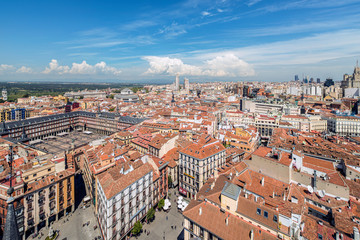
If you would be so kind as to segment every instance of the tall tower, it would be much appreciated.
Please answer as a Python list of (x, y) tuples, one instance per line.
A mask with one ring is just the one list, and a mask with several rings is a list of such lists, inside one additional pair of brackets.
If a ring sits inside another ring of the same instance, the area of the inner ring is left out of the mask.
[(180, 87), (179, 78), (179, 74), (176, 74), (175, 85), (175, 91), (178, 91)]
[(2, 99), (5, 101), (7, 101), (7, 90), (4, 88), (2, 91)]
[(186, 92), (186, 94), (189, 94), (190, 88), (189, 83), (189, 79), (185, 78), (184, 79), (184, 88)]

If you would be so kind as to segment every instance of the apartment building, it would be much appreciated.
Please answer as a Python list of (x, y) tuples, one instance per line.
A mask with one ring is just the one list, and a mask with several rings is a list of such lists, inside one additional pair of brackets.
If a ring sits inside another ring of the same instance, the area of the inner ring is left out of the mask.
[(327, 119), (328, 129), (330, 132), (340, 136), (360, 136), (360, 118), (356, 116), (341, 116), (331, 115), (329, 116), (325, 116), (325, 119)]
[(63, 216), (68, 212), (72, 212), (75, 208), (75, 188), (74, 177), (75, 173), (74, 169), (67, 169), (60, 172), (55, 173), (36, 181), (29, 183), (23, 197), (24, 207), (24, 224), (25, 236), (28, 237), (33, 233), (37, 233), (40, 228), (47, 226), (52, 222), (57, 220)]
[(250, 153), (254, 151), (258, 146), (260, 138), (259, 134), (255, 128), (244, 129), (242, 128), (237, 128), (236, 127), (235, 132), (226, 131), (224, 138), (224, 141), (228, 144), (237, 148), (243, 150), (248, 153)]
[(214, 139), (209, 136), (204, 136), (198, 140), (198, 141), (179, 151), (179, 192), (189, 197), (193, 198), (198, 191), (207, 180), (211, 176), (214, 174), (214, 170), (226, 164), (225, 153), (225, 148), (219, 141)]
[(123, 239), (131, 230), (136, 221), (143, 219), (146, 215), (147, 211), (153, 206), (152, 202), (153, 198), (153, 169), (149, 163), (145, 163), (140, 160), (134, 162), (121, 164), (99, 175), (96, 183), (97, 207), (98, 216), (97, 216), (103, 237), (105, 240), (112, 239)]
[(269, 138), (272, 134), (274, 129), (279, 127), (279, 119), (275, 117), (269, 117), (265, 115), (257, 115), (254, 120), (254, 124), (260, 134), (261, 137), (264, 138)]
[(315, 131), (322, 132), (327, 130), (327, 120), (321, 119), (321, 116), (317, 115), (308, 116), (302, 115), (285, 115), (281, 117), (282, 122), (283, 121), (289, 123), (297, 129), (301, 131)]
[(159, 134), (155, 135), (151, 140), (148, 145), (148, 153), (152, 155), (161, 158), (170, 150), (175, 147), (176, 140), (179, 138), (179, 135), (170, 133), (165, 135)]
[(158, 204), (159, 200), (166, 197), (168, 190), (168, 166), (169, 162), (163, 159), (158, 158), (153, 156), (145, 155), (142, 159), (150, 164), (154, 170), (153, 175), (153, 184), (154, 188), (153, 193), (153, 205)]
[(23, 108), (4, 108), (0, 110), (0, 121), (17, 121), (25, 119), (29, 117), (29, 112), (27, 109)]

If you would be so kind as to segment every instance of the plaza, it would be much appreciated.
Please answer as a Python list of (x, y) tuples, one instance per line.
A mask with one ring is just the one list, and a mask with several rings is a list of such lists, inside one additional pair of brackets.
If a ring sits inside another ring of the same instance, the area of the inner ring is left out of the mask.
[(82, 132), (75, 131), (71, 132), (65, 132), (56, 136), (49, 136), (45, 138), (42, 140), (34, 140), (39, 142), (34, 143), (34, 146), (51, 154), (60, 153), (61, 153), (70, 149), (79, 147), (87, 144), (92, 141), (102, 138), (104, 135), (92, 132)]
[[(130, 239), (146, 240), (153, 239), (183, 240), (183, 217), (182, 213), (178, 211), (177, 206), (175, 192), (174, 190), (170, 190), (171, 194), (170, 201), (171, 199), (171, 208), (167, 213), (162, 210), (155, 213), (155, 218), (152, 222), (148, 223), (143, 223), (142, 233), (136, 237), (131, 237)], [(147, 233), (150, 230), (150, 234), (145, 233), (145, 229)]]

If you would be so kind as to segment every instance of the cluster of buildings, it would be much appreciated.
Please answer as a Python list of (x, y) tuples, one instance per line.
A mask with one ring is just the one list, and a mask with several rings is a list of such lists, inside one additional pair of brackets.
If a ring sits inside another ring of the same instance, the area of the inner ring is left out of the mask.
[[(81, 173), (85, 185), (87, 197), (94, 204), (95, 214), (104, 239), (124, 239), (130, 232), (136, 222), (144, 220), (148, 211), (157, 206), (160, 200), (167, 197), (169, 188), (175, 188), (191, 201), (184, 211), (184, 239), (359, 239), (360, 175), (360, 120), (358, 99), (345, 97), (341, 89), (356, 88), (359, 71), (357, 65), (352, 76), (345, 75), (342, 85), (327, 80), (323, 86), (319, 80), (296, 81), (288, 83), (190, 83), (185, 77), (183, 88), (180, 84), (180, 76), (176, 76), (174, 84), (164, 85), (148, 85), (136, 92), (128, 88), (118, 90), (71, 92), (64, 96), (19, 99), (16, 106), (4, 105), (3, 120), (0, 126), (0, 208), (1, 230), (5, 232), (8, 211), (14, 215), (18, 233), (25, 237), (74, 210), (76, 194), (75, 173)], [(8, 117), (17, 109), (25, 109), (25, 117)], [(56, 141), (63, 143), (50, 150)]]

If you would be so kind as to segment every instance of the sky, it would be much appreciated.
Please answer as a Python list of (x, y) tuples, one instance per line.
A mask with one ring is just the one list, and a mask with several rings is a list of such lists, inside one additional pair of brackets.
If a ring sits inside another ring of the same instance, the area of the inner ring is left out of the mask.
[(360, 0), (226, 0), (203, 0), (171, 1), (159, 0), (127, 1), (68, 1), (64, 0), (44, 1), (1, 1), (0, 16), (0, 81), (37, 81), (66, 82), (76, 81), (93, 82), (155, 83), (159, 84), (172, 82), (178, 73), (181, 79), (186, 77), (193, 81), (292, 81), (295, 75), (325, 79), (329, 77), (340, 81), (344, 73), (352, 73), (356, 62), (360, 57)]

